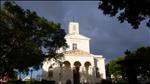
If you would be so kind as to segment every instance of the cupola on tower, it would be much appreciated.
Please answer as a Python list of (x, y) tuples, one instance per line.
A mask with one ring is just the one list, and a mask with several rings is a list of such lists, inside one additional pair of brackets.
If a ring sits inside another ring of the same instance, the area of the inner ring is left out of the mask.
[(69, 47), (67, 50), (76, 50), (74, 49), (82, 50), (86, 52), (90, 52), (89, 44), (90, 38), (87, 37), (80, 34), (79, 31), (79, 23), (74, 21), (70, 21), (72, 22), (69, 22), (68, 29), (68, 33), (65, 38), (66, 38), (67, 43)]
[(77, 22), (73, 22), (75, 21), (69, 23), (68, 31), (69, 29), (69, 32), (67, 33), (72, 34), (79, 34), (79, 23)]

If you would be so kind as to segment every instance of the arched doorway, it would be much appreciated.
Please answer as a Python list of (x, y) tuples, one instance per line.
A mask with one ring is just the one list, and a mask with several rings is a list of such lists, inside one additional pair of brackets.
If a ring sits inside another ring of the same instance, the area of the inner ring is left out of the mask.
[(91, 65), (91, 63), (87, 61), (87, 62), (84, 63), (85, 71), (85, 80), (86, 82), (84, 83), (90, 84), (90, 79), (89, 68)]
[(66, 83), (64, 84), (72, 84), (71, 78), (70, 74), (72, 74), (71, 65), (72, 64), (68, 61), (64, 61), (63, 64), (64, 75), (65, 79), (64, 79)]
[(73, 70), (73, 83), (76, 84), (80, 84), (80, 72), (79, 72), (81, 64), (79, 61), (75, 61), (77, 62), (74, 62), (74, 66), (75, 66)]
[(65, 68), (68, 69), (72, 66), (71, 65), (69, 61), (64, 61), (63, 63)]
[(87, 63), (86, 61), (84, 65), (87, 71), (89, 68), (90, 65), (91, 67), (91, 63), (87, 61)]

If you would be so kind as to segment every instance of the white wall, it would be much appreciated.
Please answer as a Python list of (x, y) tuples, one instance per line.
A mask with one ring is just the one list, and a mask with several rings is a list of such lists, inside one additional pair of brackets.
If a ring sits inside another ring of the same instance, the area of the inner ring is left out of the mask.
[[(54, 68), (53, 71), (54, 71), (53, 74), (54, 74), (52, 79), (58, 82), (60, 79), (60, 74), (58, 73), (61, 73), (61, 80), (65, 83), (69, 78), (73, 83), (73, 70), (75, 66), (74, 65), (75, 62), (78, 61), (81, 63), (80, 70), (79, 69), (80, 73), (81, 81), (83, 80), (81, 79), (87, 79), (87, 78), (89, 79), (85, 81), (93, 82), (92, 83), (100, 81), (100, 79), (97, 79), (96, 76), (95, 71), (95, 67), (97, 67), (99, 68), (99, 72), (104, 75), (103, 76), (102, 78), (104, 79), (106, 78), (105, 69), (104, 58), (100, 57), (99, 58), (97, 57), (95, 58), (99, 61), (95, 62), (97, 63), (97, 66), (95, 66), (94, 59), (95, 59), (92, 54), (91, 56), (90, 56), (65, 56), (63, 60), (62, 61), (62, 62), (67, 61), (69, 61), (71, 65), (71, 68), (68, 70), (67, 70), (63, 68), (62, 67), (62, 72), (61, 70), (58, 63), (55, 63), (57, 64), (52, 67)], [(51, 79), (49, 77), (48, 79), (48, 74), (47, 72), (49, 71), (47, 71), (50, 65), (53, 64), (53, 59), (52, 61), (46, 62), (43, 64), (43, 75), (44, 75), (46, 76), (42, 78), (49, 80)], [(85, 65), (84, 67), (85, 62), (90, 62), (91, 64), (91, 66), (89, 68), (88, 74), (85, 73)]]
[(103, 79), (106, 79), (106, 75), (105, 66), (105, 58), (97, 57), (98, 63), (97, 61), (97, 65), (99, 69), (100, 74), (101, 74)]
[(88, 52), (90, 52), (89, 47), (89, 40), (79, 39), (74, 39), (76, 38), (70, 39), (72, 38), (67, 38), (66, 40), (69, 47), (67, 50), (68, 52), (68, 50), (72, 50), (73, 45), (72, 47), (73, 42), (74, 43), (77, 43), (77, 49), (82, 50)]

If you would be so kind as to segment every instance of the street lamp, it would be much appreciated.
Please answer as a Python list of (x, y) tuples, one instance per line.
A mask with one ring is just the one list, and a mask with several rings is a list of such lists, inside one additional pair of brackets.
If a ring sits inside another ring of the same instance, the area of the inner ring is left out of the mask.
[(32, 77), (33, 69), (30, 70), (31, 74), (31, 83), (32, 81)]
[(59, 79), (59, 84), (62, 84), (62, 65), (63, 65), (61, 60), (58, 60), (59, 66), (60, 64), (60, 68)]

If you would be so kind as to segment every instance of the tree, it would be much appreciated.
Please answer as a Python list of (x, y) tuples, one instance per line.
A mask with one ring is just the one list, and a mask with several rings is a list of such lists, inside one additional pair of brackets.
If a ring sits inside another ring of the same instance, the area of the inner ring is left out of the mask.
[[(150, 79), (150, 46), (147, 47), (142, 47), (137, 49), (133, 51), (128, 51), (130, 50), (125, 51), (124, 55), (123, 57), (119, 57), (114, 60), (112, 60), (107, 64), (109, 73), (110, 73), (112, 77), (113, 76), (112, 82), (113, 81), (115, 83), (119, 83), (120, 81), (121, 80), (128, 81), (128, 84), (136, 84), (139, 82), (137, 81), (144, 82)], [(138, 77), (139, 79), (136, 78)]]
[(125, 58), (123, 57), (119, 57), (117, 59), (113, 60), (112, 60), (107, 64), (108, 66), (108, 72), (110, 73), (113, 83), (117, 83), (119, 81), (124, 79), (124, 69), (121, 64), (120, 66), (117, 62), (121, 61)]
[[(141, 60), (141, 61), (140, 65), (138, 62), (137, 71), (137, 75), (143, 77), (141, 78), (149, 78), (150, 80), (150, 47), (143, 47), (138, 49), (137, 49), (135, 53), (135, 56), (137, 56), (137, 58)], [(146, 80), (147, 79), (145, 79), (145, 80)]]
[(118, 63), (122, 65), (125, 69), (126, 76), (129, 84), (137, 83), (138, 81), (137, 76), (141, 78), (140, 79), (139, 81), (141, 81), (141, 82), (145, 80), (145, 81), (150, 78), (150, 47), (148, 46), (149, 47), (143, 47), (137, 49), (137, 50), (130, 52), (132, 51), (126, 51), (125, 54), (126, 55), (124, 60), (123, 60), (119, 62)]
[(117, 15), (118, 20), (122, 23), (125, 21), (126, 21), (133, 26), (134, 29), (138, 29), (140, 24), (142, 21), (146, 22), (146, 24), (149, 28), (150, 26), (150, 0), (100, 0), (100, 5), (99, 3), (98, 9), (100, 9), (104, 12), (102, 13), (106, 15), (111, 15), (109, 16), (113, 17)]
[[(4, 77), (4, 76), (8, 76), (10, 77), (15, 75), (13, 74), (17, 71), (22, 72), (27, 72), (29, 71), (29, 67), (33, 67), (35, 69), (39, 69), (39, 67), (45, 58), (55, 58), (63, 54), (55, 52), (61, 47), (66, 47), (66, 40), (64, 39), (65, 33), (65, 31), (64, 30), (60, 28), (60, 24), (57, 24), (51, 21), (49, 21), (43, 17), (38, 16), (35, 11), (25, 10), (23, 9), (14, 2), (5, 2), (1, 8), (0, 13), (1, 13), (0, 16), (0, 79)], [(47, 49), (46, 55), (42, 49), (44, 48)]]

